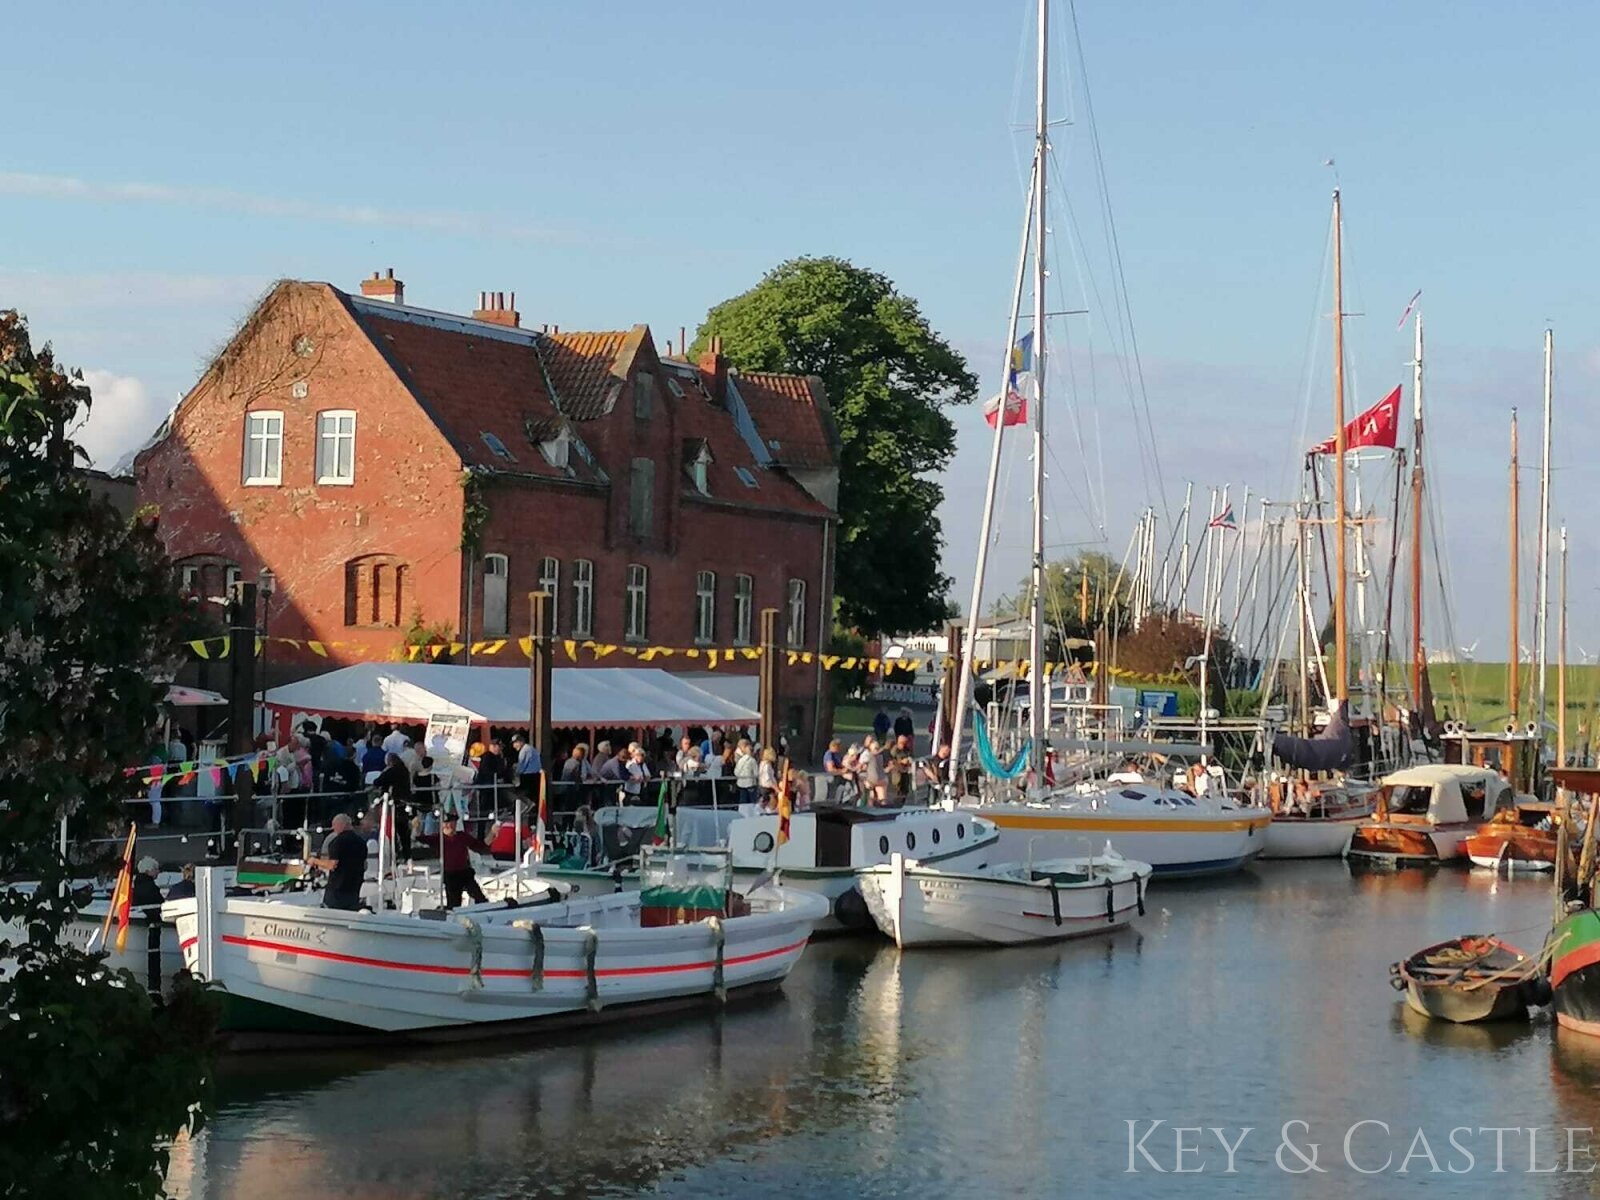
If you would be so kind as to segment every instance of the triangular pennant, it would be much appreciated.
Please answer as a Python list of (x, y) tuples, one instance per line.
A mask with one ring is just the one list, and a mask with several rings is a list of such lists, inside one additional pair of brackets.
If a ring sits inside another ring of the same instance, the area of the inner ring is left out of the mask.
[(425, 648), (432, 659), (437, 660), (446, 649), (445, 644), (431, 644)]
[(287, 638), (280, 638), (279, 641), (298, 650), (302, 647), (302, 643), (299, 639)]
[(506, 644), (506, 639), (498, 639), (486, 643), (484, 648), (483, 653), (491, 656), (497, 654), (503, 649)]
[(822, 655), (820, 659), (825, 670), (832, 670), (837, 666), (840, 660), (840, 656), (836, 655)]
[(622, 647), (623, 652), (634, 657), (638, 657), (640, 653), (639, 647), (627, 646)]
[(805, 664), (811, 664), (814, 660), (814, 653), (808, 651), (800, 653), (800, 661)]
[(225, 659), (231, 656), (232, 644), (231, 636), (225, 636), (217, 640), (220, 644), (217, 657)]
[(412, 645), (406, 646), (407, 659), (414, 662), (418, 657), (422, 649), (420, 645)]
[(858, 659), (852, 656), (843, 659), (841, 665), (845, 670), (854, 670), (858, 663)]
[(755, 660), (760, 658), (763, 651), (759, 648), (751, 647), (743, 649), (743, 655), (748, 660)]
[(209, 659), (210, 655), (206, 641), (202, 639), (189, 641), (189, 644), (197, 656), (203, 659)]
[(518, 639), (517, 643), (523, 655), (531, 659), (532, 655), (532, 639), (528, 637)]
[(716, 669), (719, 664), (719, 660), (722, 652), (715, 649), (707, 650), (708, 669)]
[(577, 661), (577, 645), (574, 639), (569, 638), (563, 640), (562, 645), (565, 653), (569, 661)]
[(790, 666), (794, 666), (799, 661), (800, 655), (796, 652), (790, 650), (787, 654), (787, 664)]
[(312, 640), (307, 642), (308, 648), (317, 655), (323, 657), (328, 657), (328, 652), (323, 642)]
[(471, 643), (471, 654), (478, 655), (483, 653), (488, 643), (483, 641), (479, 641)]
[(223, 773), (222, 769), (217, 767), (212, 767), (210, 773), (213, 786), (221, 786)]
[(699, 659), (701, 651), (697, 648), (688, 648), (683, 651), (686, 657)]
[(612, 644), (597, 644), (593, 648), (596, 659), (603, 659), (616, 651), (617, 647)]

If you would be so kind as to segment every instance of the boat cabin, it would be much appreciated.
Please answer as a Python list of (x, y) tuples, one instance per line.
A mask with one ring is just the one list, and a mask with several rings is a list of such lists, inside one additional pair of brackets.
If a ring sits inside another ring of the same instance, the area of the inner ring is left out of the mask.
[(1396, 824), (1419, 824), (1440, 826), (1477, 824), (1489, 819), (1496, 811), (1513, 807), (1516, 798), (1512, 786), (1495, 770), (1486, 767), (1449, 764), (1424, 764), (1393, 773), (1382, 780), (1375, 821)]
[(850, 870), (888, 863), (895, 852), (925, 862), (963, 851), (982, 836), (972, 813), (939, 809), (877, 809), (823, 804), (791, 815), (788, 841), (778, 846), (779, 818), (775, 813), (735, 817), (727, 825), (727, 844), (736, 868), (762, 868)]
[(1532, 723), (1521, 729), (1508, 725), (1502, 733), (1470, 731), (1453, 722), (1446, 724), (1442, 739), (1445, 763), (1491, 769), (1499, 773), (1518, 792), (1536, 795), (1540, 782), (1540, 759), (1543, 743)]

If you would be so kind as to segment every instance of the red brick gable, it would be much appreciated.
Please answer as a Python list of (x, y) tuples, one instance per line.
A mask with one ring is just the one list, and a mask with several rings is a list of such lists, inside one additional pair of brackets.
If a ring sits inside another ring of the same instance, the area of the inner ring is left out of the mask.
[(595, 420), (605, 415), (615, 406), (625, 380), (626, 367), (648, 335), (646, 327), (641, 325), (627, 331), (549, 333), (542, 340), (541, 353), (563, 412), (575, 421)]

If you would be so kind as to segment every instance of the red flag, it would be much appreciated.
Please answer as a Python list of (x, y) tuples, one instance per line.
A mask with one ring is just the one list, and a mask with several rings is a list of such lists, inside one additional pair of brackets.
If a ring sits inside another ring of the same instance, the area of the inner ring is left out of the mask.
[[(1004, 425), (1009, 427), (1027, 424), (1028, 418), (1027, 398), (1021, 393), (1013, 388), (1008, 390), (1004, 406)], [(1001, 408), (1000, 397), (995, 396), (987, 402), (984, 409), (986, 422), (993, 429)]]
[[(1369, 447), (1395, 448), (1397, 443), (1398, 415), (1402, 389), (1398, 386), (1375, 406), (1359, 414), (1345, 425), (1346, 450)], [(1335, 440), (1331, 438), (1309, 449), (1308, 454), (1333, 454), (1336, 448)]]

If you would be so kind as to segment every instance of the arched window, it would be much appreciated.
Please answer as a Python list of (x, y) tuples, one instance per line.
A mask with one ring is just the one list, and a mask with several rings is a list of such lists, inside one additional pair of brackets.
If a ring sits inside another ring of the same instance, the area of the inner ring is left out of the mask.
[(503, 635), (508, 631), (508, 584), (509, 566), (507, 556), (502, 554), (486, 554), (484, 559), (483, 614), (483, 632), (487, 635)]
[(231, 597), (233, 585), (243, 577), (238, 565), (217, 555), (192, 555), (179, 560), (175, 565), (180, 594), (202, 601), (214, 599), (225, 600)]
[(351, 626), (384, 627), (400, 627), (403, 623), (409, 589), (409, 565), (395, 555), (375, 554), (358, 557), (347, 562), (345, 572), (345, 624)]

